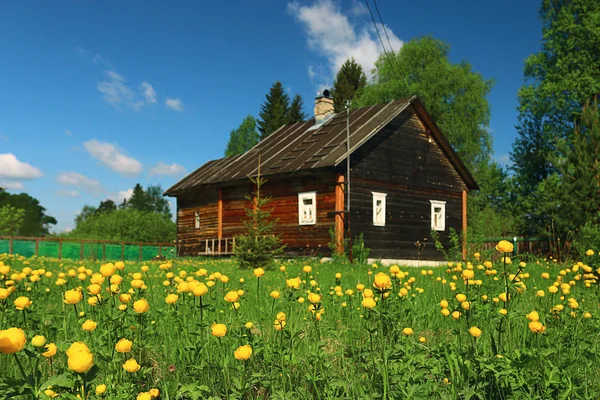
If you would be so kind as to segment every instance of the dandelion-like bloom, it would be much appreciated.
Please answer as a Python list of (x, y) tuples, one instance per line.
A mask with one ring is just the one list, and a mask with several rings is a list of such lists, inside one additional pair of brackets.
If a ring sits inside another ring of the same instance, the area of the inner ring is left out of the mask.
[(368, 309), (371, 309), (375, 307), (376, 305), (376, 304), (375, 300), (371, 297), (367, 297), (362, 300), (362, 306)]
[(472, 326), (468, 331), (473, 337), (478, 338), (481, 336), (482, 332), (482, 330), (475, 326)]
[(512, 253), (514, 249), (514, 245), (510, 242), (506, 240), (501, 240), (496, 246), (496, 250), (503, 253)]
[(227, 328), (225, 324), (216, 324), (216, 323), (212, 325), (211, 330), (211, 334), (216, 337), (221, 337), (225, 336), (227, 332)]
[(236, 291), (229, 291), (224, 297), (224, 299), (226, 302), (233, 303), (238, 301), (240, 297), (239, 293)]
[(45, 347), (45, 349), (46, 351), (42, 353), (42, 357), (43, 356), (47, 358), (52, 357), (57, 354), (57, 346), (53, 343), (48, 343)]
[(132, 358), (132, 359), (127, 360), (123, 365), (123, 370), (124, 368), (127, 372), (134, 373), (140, 370), (141, 366), (138, 364), (136, 360)]
[(95, 389), (95, 393), (98, 395), (102, 395), (106, 392), (107, 388), (106, 384), (99, 384), (101, 385), (97, 385)]
[(133, 305), (133, 308), (136, 313), (141, 314), (145, 313), (149, 311), (149, 305), (146, 299), (142, 299), (135, 301)]
[(274, 290), (270, 293), (270, 297), (272, 297), (274, 299), (278, 299), (280, 296), (280, 292), (276, 290)]
[(204, 283), (200, 283), (194, 287), (193, 292), (194, 296), (199, 297), (200, 297), (208, 293), (208, 288)]
[(71, 289), (73, 290), (69, 290), (64, 293), (64, 303), (67, 304), (71, 304), (71, 305), (79, 303), (83, 298), (82, 292), (76, 289)]
[(287, 287), (294, 289), (298, 289), (299, 288), (301, 283), (301, 279), (299, 277), (295, 277), (297, 278), (286, 279), (286, 283)]
[(17, 352), (23, 349), (27, 341), (25, 334), (22, 329), (18, 328), (8, 328), (10, 329), (0, 331), (0, 353), (7, 354), (12, 354)]
[(308, 297), (309, 302), (310, 302), (313, 304), (320, 303), (322, 298), (323, 297), (319, 294), (311, 292), (312, 293), (309, 293), (307, 297)]
[(585, 254), (588, 256), (593, 256), (595, 254), (594, 251), (595, 250), (589, 249), (588, 249)]
[(253, 351), (251, 346), (249, 345), (244, 345), (239, 347), (234, 351), (234, 355), (236, 359), (241, 360), (248, 360), (252, 354)]
[(378, 290), (381, 291), (385, 291), (390, 289), (392, 285), (392, 283), (390, 277), (386, 274), (382, 272), (381, 272), (377, 274), (376, 274), (374, 278), (373, 286)]
[(94, 321), (90, 319), (87, 319), (82, 325), (82, 329), (86, 331), (90, 332), (94, 331), (97, 327), (97, 323)]
[(123, 338), (119, 340), (115, 346), (115, 349), (120, 353), (127, 353), (131, 351), (132, 347), (132, 341), (131, 341), (127, 339)]
[(532, 322), (535, 322), (539, 321), (539, 315), (537, 311), (533, 310), (528, 314), (526, 316), (527, 319)]
[(165, 299), (165, 302), (170, 305), (175, 304), (177, 301), (179, 297), (177, 294), (172, 293), (168, 295), (167, 295)]
[(529, 322), (528, 327), (532, 333), (543, 333), (545, 330), (545, 326), (541, 323), (538, 321), (531, 321), (533, 322)]
[(264, 276), (265, 272), (263, 268), (255, 268), (253, 272), (256, 277), (259, 278), (263, 276)]
[(14, 304), (16, 309), (19, 310), (23, 310), (30, 307), (32, 303), (32, 302), (28, 297), (24, 296), (19, 296), (21, 297), (16, 298), (13, 303)]
[(73, 371), (79, 373), (84, 373), (90, 370), (94, 364), (94, 357), (87, 346), (80, 342), (76, 342), (71, 346), (67, 352), (68, 358), (68, 367)]
[(412, 328), (408, 327), (407, 327), (402, 330), (402, 332), (403, 334), (408, 336), (413, 334), (414, 332)]

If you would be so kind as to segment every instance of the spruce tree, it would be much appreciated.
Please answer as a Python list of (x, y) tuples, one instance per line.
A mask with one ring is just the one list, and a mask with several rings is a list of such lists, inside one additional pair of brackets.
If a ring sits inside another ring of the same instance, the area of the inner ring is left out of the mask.
[(299, 122), (304, 122), (306, 119), (306, 114), (302, 111), (303, 105), (303, 101), (302, 97), (298, 94), (296, 94), (293, 99), (289, 112), (288, 117), (288, 124), (291, 124)]
[(353, 99), (356, 92), (366, 86), (367, 82), (366, 76), (361, 66), (355, 62), (354, 57), (345, 61), (336, 76), (333, 89), (334, 107), (336, 113), (345, 110), (345, 101)]
[(229, 157), (244, 153), (250, 149), (259, 142), (259, 135), (256, 126), (256, 121), (254, 117), (248, 114), (244, 119), (238, 128), (231, 131), (229, 141), (224, 156)]
[(288, 122), (289, 106), (289, 97), (285, 92), (282, 84), (277, 80), (271, 87), (269, 92), (266, 96), (266, 99), (261, 106), (259, 114), (260, 119), (257, 121), (260, 134), (260, 139), (262, 140)]

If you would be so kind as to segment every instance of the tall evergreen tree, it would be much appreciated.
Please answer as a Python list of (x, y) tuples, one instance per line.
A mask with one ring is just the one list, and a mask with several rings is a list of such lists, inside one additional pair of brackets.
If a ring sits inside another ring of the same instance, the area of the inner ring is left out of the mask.
[(46, 214), (46, 209), (40, 204), (38, 200), (25, 193), (15, 194), (11, 194), (0, 187), (0, 207), (9, 205), (17, 209), (23, 210), (24, 214), (16, 235), (25, 236), (41, 236), (49, 233), (50, 225), (54, 225), (57, 223), (56, 219)]
[(337, 74), (334, 82), (333, 89), (334, 108), (336, 113), (345, 110), (345, 100), (353, 100), (356, 92), (365, 87), (367, 83), (367, 78), (361, 66), (355, 62), (354, 58), (350, 58), (344, 62)]
[(256, 126), (256, 121), (254, 117), (248, 114), (244, 119), (238, 128), (231, 131), (229, 141), (224, 156), (229, 157), (244, 153), (250, 149), (259, 142), (259, 135)]
[(298, 94), (296, 94), (293, 99), (292, 103), (289, 110), (288, 119), (288, 124), (291, 124), (299, 122), (304, 122), (306, 119), (306, 115), (303, 111), (303, 101), (302, 97)]
[(540, 11), (542, 23), (542, 49), (525, 60), (525, 83), (519, 92), (519, 122), (517, 126), (518, 135), (511, 154), (519, 195), (516, 202), (525, 217), (521, 222), (523, 233), (535, 234), (544, 229), (548, 222), (549, 216), (544, 210), (548, 208), (544, 203), (554, 201), (545, 190), (550, 186), (543, 183), (546, 179), (557, 172), (557, 166), (551, 161), (560, 156), (559, 142), (563, 140), (570, 142), (575, 123), (579, 120), (584, 103), (600, 91), (600, 5), (597, 0), (543, 0)]
[(269, 92), (266, 96), (265, 102), (261, 105), (261, 109), (259, 113), (259, 119), (257, 122), (260, 133), (260, 139), (262, 140), (288, 122), (289, 106), (289, 97), (285, 92), (282, 84), (277, 80), (271, 87)]

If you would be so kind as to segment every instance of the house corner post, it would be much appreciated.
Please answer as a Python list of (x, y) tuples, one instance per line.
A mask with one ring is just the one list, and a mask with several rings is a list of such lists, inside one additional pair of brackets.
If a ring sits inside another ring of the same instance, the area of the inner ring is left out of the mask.
[(462, 193), (462, 233), (463, 237), (462, 244), (462, 256), (464, 262), (467, 257), (467, 190), (463, 190)]
[(336, 252), (340, 254), (344, 253), (344, 213), (343, 215), (344, 207), (344, 198), (345, 200), (344, 190), (345, 178), (343, 174), (337, 174), (336, 178), (335, 195), (335, 240)]
[(218, 217), (217, 234), (218, 238), (218, 253), (221, 254), (222, 229), (223, 221), (223, 197), (222, 188), (219, 188), (218, 191), (217, 215)]

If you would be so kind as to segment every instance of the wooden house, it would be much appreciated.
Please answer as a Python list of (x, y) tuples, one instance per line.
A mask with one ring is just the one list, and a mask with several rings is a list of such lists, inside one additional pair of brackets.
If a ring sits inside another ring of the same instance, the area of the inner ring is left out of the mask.
[[(472, 176), (416, 97), (334, 114), (333, 101), (326, 91), (316, 99), (315, 117), (307, 121), (281, 127), (246, 153), (207, 162), (164, 193), (177, 199), (177, 231), (180, 255), (229, 254), (233, 248), (236, 235), (242, 234), (246, 208), (253, 204), (244, 197), (254, 190), (248, 176), (256, 175), (260, 156), (261, 173), (267, 182), (263, 187), (264, 193), (272, 197), (272, 217), (278, 219), (275, 231), (287, 246), (286, 251), (292, 255), (328, 256), (332, 231), (336, 247), (340, 249), (347, 234), (347, 219), (352, 237), (362, 233), (373, 258), (400, 260), (441, 260), (443, 256), (434, 246), (431, 233), (436, 230), (442, 243), (449, 246), (449, 230), (464, 231), (467, 223), (467, 192), (478, 188)], [(350, 208), (346, 190), (348, 150), (346, 137), (350, 136)]]

